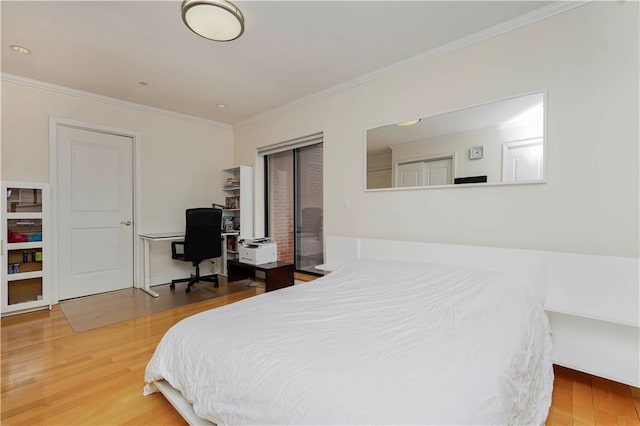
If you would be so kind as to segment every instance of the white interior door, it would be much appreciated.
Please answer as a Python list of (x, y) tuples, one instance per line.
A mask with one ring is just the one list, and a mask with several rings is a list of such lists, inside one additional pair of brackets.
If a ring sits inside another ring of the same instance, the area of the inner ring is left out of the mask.
[(58, 261), (59, 299), (66, 299), (116, 290), (133, 286), (133, 138), (58, 125), (57, 165), (58, 173), (57, 191), (58, 239)]
[(425, 180), (423, 184), (427, 186), (442, 185), (447, 185), (452, 183), (452, 168), (453, 162), (452, 158), (447, 158), (443, 159), (424, 161), (425, 171), (424, 176)]
[(424, 168), (422, 162), (413, 162), (411, 163), (398, 164), (397, 169), (397, 187), (410, 187), (421, 186), (423, 181)]
[(503, 171), (502, 178), (503, 182), (521, 182), (542, 180), (543, 176), (543, 150), (542, 139), (532, 139), (534, 140), (508, 143), (503, 144)]
[(430, 160), (417, 161), (406, 163), (401, 163), (397, 165), (397, 187), (433, 186), (434, 185), (446, 185), (452, 183), (453, 169), (453, 157), (449, 157)]

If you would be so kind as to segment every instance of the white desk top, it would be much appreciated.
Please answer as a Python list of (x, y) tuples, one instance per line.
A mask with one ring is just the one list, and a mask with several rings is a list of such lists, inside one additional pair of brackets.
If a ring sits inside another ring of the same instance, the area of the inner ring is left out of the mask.
[[(175, 232), (151, 233), (140, 234), (139, 238), (146, 240), (158, 241), (161, 240), (174, 240), (183, 239), (185, 234), (183, 231), (173, 231)], [(239, 235), (239, 231), (223, 231), (221, 236)]]
[(179, 239), (184, 238), (185, 232), (176, 231), (175, 232), (153, 233), (141, 234), (138, 236), (142, 239), (151, 240), (164, 240)]

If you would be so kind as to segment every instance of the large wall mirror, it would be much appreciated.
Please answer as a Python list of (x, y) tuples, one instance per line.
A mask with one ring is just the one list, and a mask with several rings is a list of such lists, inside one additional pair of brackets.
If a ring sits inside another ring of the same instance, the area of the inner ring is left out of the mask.
[(461, 185), (504, 184), (542, 182), (545, 178), (545, 128), (545, 94), (541, 92), (501, 100), (451, 112), (370, 129), (366, 133), (366, 189), (398, 188)]

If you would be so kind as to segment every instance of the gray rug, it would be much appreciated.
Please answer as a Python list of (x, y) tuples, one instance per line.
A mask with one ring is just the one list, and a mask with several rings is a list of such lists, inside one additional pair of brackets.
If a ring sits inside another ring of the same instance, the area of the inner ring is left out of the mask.
[(220, 288), (214, 288), (213, 284), (204, 282), (197, 283), (191, 293), (187, 294), (184, 290), (186, 284), (177, 284), (175, 291), (171, 291), (168, 284), (153, 286), (153, 290), (159, 293), (159, 298), (154, 298), (137, 288), (129, 288), (112, 292), (63, 301), (60, 303), (62, 311), (74, 331), (79, 332), (86, 331), (142, 316), (186, 305), (192, 303), (223, 296), (248, 289), (251, 284), (249, 280), (227, 283), (224, 279), (220, 279)]

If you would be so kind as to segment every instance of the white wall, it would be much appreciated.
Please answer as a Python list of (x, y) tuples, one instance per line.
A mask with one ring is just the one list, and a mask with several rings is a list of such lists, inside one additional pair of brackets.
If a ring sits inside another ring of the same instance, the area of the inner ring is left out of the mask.
[(392, 158), (392, 153), (390, 149), (385, 152), (367, 155), (367, 160), (366, 164), (367, 170), (367, 180), (366, 182), (367, 188), (373, 189), (380, 188), (388, 188), (393, 186), (392, 165), (393, 165)]
[[(244, 125), (235, 130), (235, 163), (254, 165), (257, 147), (324, 130), (325, 234), (548, 250), (553, 251), (633, 257), (639, 257), (639, 172), (638, 125), (639, 107), (638, 2), (592, 2), (562, 14), (463, 49), (307, 103)], [(364, 138), (366, 129), (419, 116), (426, 116), (539, 90), (547, 90), (547, 131), (548, 183), (500, 187), (430, 189), (372, 192), (364, 192)]]
[[(233, 137), (232, 130), (197, 121), (157, 114), (41, 89), (3, 80), (2, 88), (2, 165), (1, 176), (3, 180), (49, 182), (49, 116), (55, 116), (141, 132), (142, 138), (142, 223), (138, 224), (140, 232), (162, 232), (184, 229), (184, 209), (191, 207), (210, 206), (212, 202), (221, 200), (221, 169), (233, 166)], [(192, 266), (183, 262), (171, 261), (169, 243), (153, 243), (150, 264), (152, 282), (167, 282), (167, 277), (187, 276)]]

